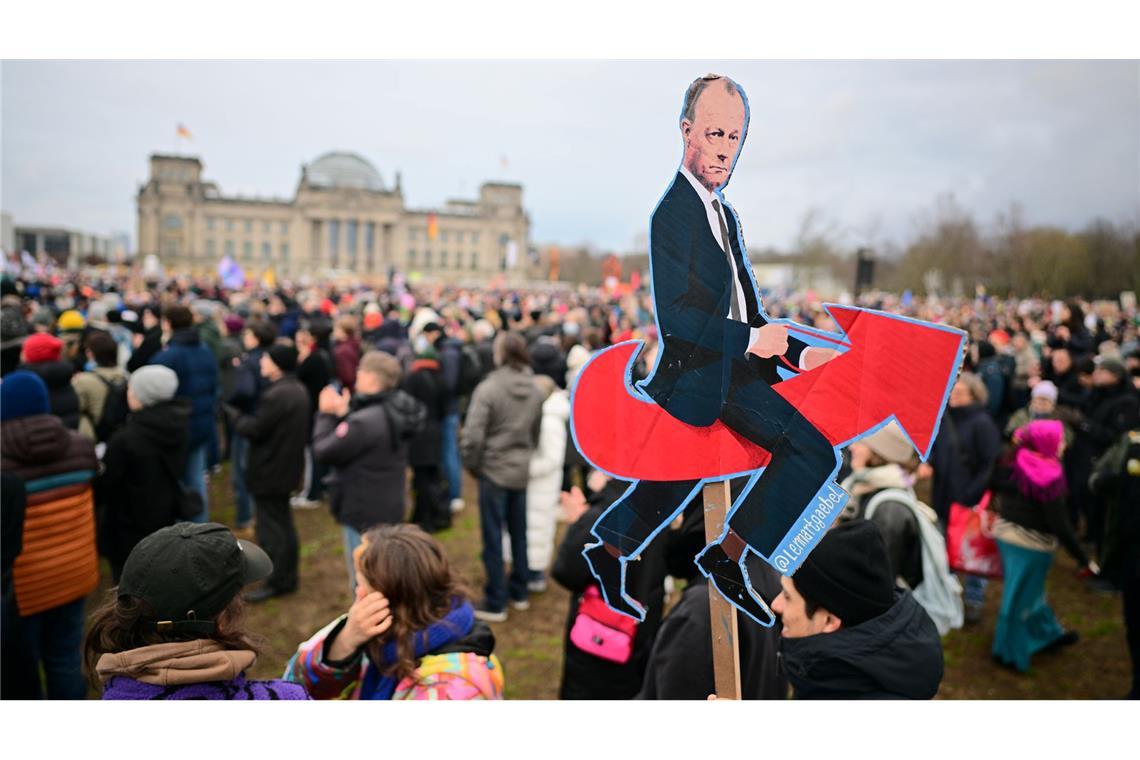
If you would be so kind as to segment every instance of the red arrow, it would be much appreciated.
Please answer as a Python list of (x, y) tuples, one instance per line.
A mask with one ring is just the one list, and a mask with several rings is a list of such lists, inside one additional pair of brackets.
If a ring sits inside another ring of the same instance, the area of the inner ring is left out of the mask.
[[(924, 460), (929, 453), (951, 384), (956, 377), (966, 333), (957, 329), (865, 309), (830, 305), (825, 307), (849, 340), (852, 348), (813, 371), (805, 372), (775, 385), (776, 391), (800, 410), (835, 446), (842, 446), (895, 416)], [(700, 429), (681, 422), (647, 399), (633, 395), (627, 387), (629, 366), (641, 342), (631, 340), (600, 352), (582, 369), (573, 398), (573, 429), (577, 447), (594, 466), (620, 479), (666, 481), (711, 478), (752, 471), (767, 464), (769, 453), (718, 422)]]

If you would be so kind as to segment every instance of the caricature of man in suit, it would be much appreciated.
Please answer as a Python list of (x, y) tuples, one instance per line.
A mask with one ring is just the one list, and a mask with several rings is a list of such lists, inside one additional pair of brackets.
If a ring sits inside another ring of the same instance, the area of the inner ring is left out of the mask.
[[(837, 354), (790, 337), (786, 326), (769, 321), (762, 308), (736, 214), (722, 196), (748, 129), (748, 106), (744, 91), (728, 77), (709, 75), (693, 82), (687, 90), (680, 122), (685, 151), (681, 167), (652, 215), (650, 245), (652, 285), (662, 348), (654, 371), (638, 386), (670, 415), (692, 426), (707, 426), (719, 419), (733, 431), (770, 451), (771, 459), (763, 474), (735, 500), (725, 533), (698, 556), (697, 564), (724, 597), (764, 626), (775, 620), (767, 605), (752, 588), (743, 563), (749, 549), (768, 559), (837, 466), (837, 454), (826, 438), (771, 387), (780, 381), (777, 365), (800, 372), (813, 369)], [(641, 620), (644, 609), (624, 591), (624, 567), (696, 494), (700, 481), (642, 482), (636, 482), (593, 528), (599, 543), (587, 547), (585, 554), (610, 606)]]

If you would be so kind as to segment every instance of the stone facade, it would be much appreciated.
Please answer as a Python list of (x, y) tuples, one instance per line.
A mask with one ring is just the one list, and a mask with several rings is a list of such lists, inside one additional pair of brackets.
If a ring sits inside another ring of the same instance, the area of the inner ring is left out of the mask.
[(485, 282), (502, 275), (506, 281), (520, 281), (527, 274), (530, 222), (522, 203), (522, 186), (515, 184), (484, 182), (476, 200), (450, 200), (440, 209), (409, 209), (405, 205), (398, 173), (392, 186), (385, 185), (373, 165), (353, 153), (327, 153), (303, 168), (293, 199), (260, 199), (223, 196), (216, 184), (202, 179), (202, 162), (196, 157), (151, 155), (149, 179), (138, 191), (138, 257), (156, 254), (169, 272), (213, 273), (222, 257), (228, 255), (250, 275), (259, 276), (270, 268), (277, 277), (355, 277), (366, 280), (386, 278), (390, 267), (411, 277), (448, 282)]

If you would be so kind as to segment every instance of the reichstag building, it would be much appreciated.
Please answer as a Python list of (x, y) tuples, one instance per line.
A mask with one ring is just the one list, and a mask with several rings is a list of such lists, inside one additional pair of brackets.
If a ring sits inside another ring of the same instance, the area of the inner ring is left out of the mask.
[(328, 152), (303, 168), (292, 200), (225, 196), (215, 182), (203, 180), (200, 158), (156, 154), (150, 156), (150, 176), (137, 195), (139, 256), (156, 255), (168, 271), (202, 274), (214, 272), (223, 256), (229, 256), (255, 277), (270, 269), (277, 278), (297, 276), (382, 278), (393, 268), (408, 275), (446, 282), (486, 281), (503, 274), (506, 281), (523, 279), (528, 262), (529, 218), (522, 205), (522, 186), (515, 184), (484, 182), (476, 199), (450, 200), (438, 209), (410, 209), (405, 206), (399, 173), (389, 186), (370, 162), (353, 153)]

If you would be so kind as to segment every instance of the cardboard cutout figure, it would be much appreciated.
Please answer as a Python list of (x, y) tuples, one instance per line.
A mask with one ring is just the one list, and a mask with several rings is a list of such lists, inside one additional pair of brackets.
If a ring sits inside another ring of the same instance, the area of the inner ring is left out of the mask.
[(958, 330), (862, 309), (829, 305), (828, 311), (844, 332), (836, 335), (769, 318), (763, 309), (737, 217), (723, 195), (747, 133), (749, 110), (744, 89), (727, 77), (708, 75), (693, 82), (686, 92), (680, 120), (684, 149), (682, 165), (652, 214), (650, 236), (650, 276), (661, 348), (651, 375), (631, 388), (629, 381), (639, 342), (625, 342), (598, 353), (583, 370), (573, 393), (574, 442), (594, 467), (634, 483), (599, 519), (591, 531), (598, 541), (583, 552), (610, 608), (640, 620), (645, 608), (625, 592), (625, 568), (708, 482), (749, 474), (749, 481), (728, 512), (724, 530), (694, 560), (724, 598), (761, 625), (771, 626), (776, 618), (751, 585), (745, 565), (746, 553), (754, 551), (784, 575), (791, 575), (838, 516), (849, 496), (832, 481), (839, 467), (839, 448), (897, 418), (924, 460), (928, 454), (961, 357), (965, 334)]

